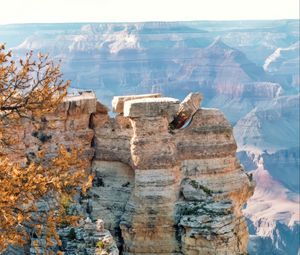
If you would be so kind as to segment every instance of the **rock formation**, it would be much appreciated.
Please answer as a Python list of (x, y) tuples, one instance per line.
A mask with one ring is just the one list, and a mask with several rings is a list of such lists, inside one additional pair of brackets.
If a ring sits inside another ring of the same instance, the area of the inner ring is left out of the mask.
[[(82, 156), (91, 162), (91, 168), (87, 169), (87, 174), (91, 170), (94, 174), (93, 185), (86, 196), (79, 198), (77, 208), (89, 221), (81, 224), (79, 228), (59, 230), (63, 241), (65, 254), (96, 254), (107, 240), (109, 249), (103, 252), (117, 254), (115, 243), (111, 239), (109, 232), (105, 232), (101, 219), (114, 238), (121, 254), (191, 254), (247, 254), (248, 231), (241, 209), (253, 191), (254, 184), (244, 171), (235, 156), (236, 145), (230, 124), (219, 110), (198, 108), (202, 98), (200, 94), (190, 96), (182, 104), (178, 99), (163, 97), (159, 94), (122, 97), (114, 98), (113, 107), (117, 114), (114, 118), (109, 117), (107, 107), (96, 101), (95, 94), (86, 92), (78, 96), (68, 97), (56, 113), (45, 117), (44, 126), (40, 131), (33, 133), (30, 124), (26, 124), (21, 133), (19, 147), (25, 151), (27, 156), (31, 156), (42, 147), (50, 158), (60, 144), (67, 146), (81, 146), (83, 150)], [(183, 111), (187, 120), (192, 118), (191, 122), (183, 128), (170, 128), (170, 123)], [(187, 102), (196, 97), (196, 110)]]
[(92, 160), (94, 153), (94, 149), (90, 146), (95, 132), (90, 128), (90, 117), (92, 113), (96, 111), (96, 101), (94, 93), (83, 92), (79, 95), (69, 95), (59, 107), (56, 112), (49, 114), (36, 123), (32, 123), (28, 119), (24, 119), (13, 128), (12, 137), (16, 142), (4, 151), (3, 152), (13, 160), (21, 162), (26, 160), (26, 158), (30, 160), (35, 157), (36, 153), (41, 150), (45, 151), (45, 156), (49, 158), (53, 157), (57, 152), (60, 145), (64, 145), (66, 148), (75, 147), (80, 147), (82, 150), (82, 158), (90, 162)]
[(92, 117), (92, 123), (95, 130), (95, 148), (96, 152), (93, 164), (93, 170), (96, 174), (94, 186), (90, 191), (91, 197), (90, 208), (92, 216), (103, 218), (107, 228), (115, 235), (123, 254), (246, 254), (248, 233), (246, 224), (241, 211), (243, 205), (253, 192), (253, 184), (243, 170), (235, 156), (236, 146), (230, 125), (221, 112), (216, 109), (199, 109), (193, 113), (193, 119), (188, 127), (170, 132), (169, 125), (179, 111), (180, 103), (177, 99), (147, 95), (147, 97), (128, 97), (114, 98), (114, 107), (118, 113), (115, 118), (109, 118), (105, 115), (97, 113)]

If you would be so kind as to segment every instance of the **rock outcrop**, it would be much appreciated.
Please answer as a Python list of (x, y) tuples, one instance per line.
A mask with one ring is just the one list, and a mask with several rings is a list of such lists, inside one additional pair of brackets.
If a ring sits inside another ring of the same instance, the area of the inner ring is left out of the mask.
[(44, 151), (47, 158), (51, 158), (56, 155), (60, 145), (63, 145), (67, 148), (72, 148), (74, 147), (82, 149), (81, 157), (85, 160), (91, 163), (94, 153), (94, 148), (92, 148), (91, 143), (94, 136), (94, 130), (90, 128), (90, 117), (93, 112), (96, 112), (96, 100), (95, 93), (83, 92), (78, 95), (70, 95), (66, 97), (64, 101), (55, 112), (44, 117), (40, 120), (34, 123), (26, 119), (23, 120), (14, 127), (12, 131), (7, 130), (15, 142), (13, 145), (8, 147), (5, 152), (1, 147), (2, 152), (12, 159), (11, 160), (20, 162), (34, 159), (38, 151)]
[[(221, 112), (216, 109), (199, 109), (193, 113), (193, 119), (187, 128), (170, 131), (169, 125), (179, 111), (180, 103), (177, 99), (161, 97), (148, 97), (128, 98), (122, 97), (123, 109), (118, 108), (118, 114), (114, 119), (97, 113), (93, 115), (92, 124), (95, 130), (95, 148), (96, 152), (93, 166), (96, 176), (94, 187), (89, 191), (92, 197), (90, 209), (93, 216), (103, 218), (108, 229), (115, 235), (123, 254), (246, 254), (248, 235), (247, 226), (241, 211), (243, 205), (251, 195), (253, 191), (253, 184), (241, 167), (235, 156), (236, 144), (232, 134), (232, 128)], [(118, 103), (118, 98), (114, 98), (114, 104)]]
[[(69, 228), (59, 229), (65, 254), (118, 254), (117, 245), (121, 254), (165, 254), (206, 254), (247, 254), (248, 231), (242, 212), (243, 205), (252, 194), (254, 185), (252, 181), (244, 171), (235, 156), (236, 145), (230, 124), (219, 110), (213, 109), (198, 108), (203, 96), (199, 94), (190, 95), (182, 104), (178, 99), (164, 97), (159, 94), (144, 95), (115, 98), (113, 107), (117, 114), (114, 118), (109, 117), (107, 107), (96, 101), (95, 94), (86, 92), (80, 95), (68, 97), (55, 114), (45, 116), (44, 125), (37, 131), (33, 131), (31, 123), (27, 123), (20, 134), (19, 148), (24, 150), (28, 158), (41, 149), (45, 150), (48, 157), (55, 154), (60, 143), (68, 147), (79, 146), (83, 149), (81, 156), (91, 163), (86, 173), (94, 172), (93, 185), (86, 196), (79, 198), (76, 208), (87, 220), (75, 229)], [(184, 112), (184, 121), (190, 120), (189, 125), (169, 125)], [(100, 218), (104, 220), (105, 227), (111, 234), (105, 230)]]

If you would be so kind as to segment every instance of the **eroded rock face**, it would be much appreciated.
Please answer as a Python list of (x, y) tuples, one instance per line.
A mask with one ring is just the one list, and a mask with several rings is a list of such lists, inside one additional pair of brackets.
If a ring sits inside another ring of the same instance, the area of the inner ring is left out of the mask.
[(34, 160), (38, 151), (44, 151), (47, 158), (51, 158), (57, 156), (58, 148), (62, 145), (68, 149), (76, 148), (81, 150), (80, 156), (90, 163), (94, 155), (94, 148), (91, 147), (91, 143), (94, 136), (94, 130), (90, 128), (90, 117), (93, 112), (96, 112), (96, 98), (94, 93), (84, 92), (79, 95), (71, 95), (67, 97), (54, 113), (46, 115), (42, 119), (35, 123), (32, 122), (26, 119), (21, 121), (13, 129), (13, 137), (17, 141), (5, 152), (13, 161), (26, 162), (26, 160)]
[[(123, 97), (115, 99), (114, 106), (117, 116), (113, 118), (108, 117), (108, 108), (96, 101), (94, 93), (84, 93), (79, 96), (68, 97), (56, 113), (45, 117), (43, 128), (34, 133), (33, 127), (29, 122), (20, 129), (20, 148), (26, 152), (28, 158), (41, 149), (45, 150), (47, 156), (55, 155), (58, 146), (62, 144), (68, 147), (79, 146), (83, 149), (83, 157), (90, 162), (94, 176), (93, 185), (86, 196), (80, 198), (76, 207), (90, 221), (73, 230), (61, 228), (60, 233), (64, 242), (66, 254), (97, 254), (99, 246), (107, 241), (109, 249), (108, 254), (118, 254), (117, 245), (121, 254), (189, 254), (193, 255), (224, 254), (247, 254), (248, 230), (241, 210), (244, 204), (252, 194), (254, 185), (235, 158), (236, 144), (232, 134), (232, 128), (221, 112), (216, 109), (197, 109), (202, 99), (202, 94), (192, 94), (183, 102), (173, 98), (165, 98), (158, 94)], [(186, 128), (170, 129), (170, 124), (181, 111), (186, 116), (192, 116), (192, 121)], [(109, 230), (112, 236), (104, 228)]]
[[(43, 151), (46, 158), (51, 159), (57, 155), (59, 147), (64, 146), (67, 150), (75, 148), (80, 150), (78, 155), (88, 163), (85, 170), (88, 176), (91, 172), (91, 166), (95, 149), (91, 146), (94, 135), (94, 131), (90, 125), (92, 113), (103, 114), (108, 114), (106, 108), (97, 103), (96, 98), (94, 93), (83, 92), (77, 95), (69, 95), (58, 108), (54, 113), (44, 116), (40, 121), (33, 123), (28, 120), (22, 120), (14, 129), (14, 136), (17, 142), (12, 145), (7, 151), (4, 151), (12, 161), (23, 163), (36, 160), (36, 156), (39, 151)], [(98, 218), (93, 221), (81, 223), (79, 227), (65, 227), (57, 230), (61, 237), (62, 246), (55, 245), (51, 248), (47, 244), (45, 235), (38, 236), (29, 230), (30, 236), (26, 247), (11, 247), (3, 254), (16, 254), (20, 255), (27, 254), (56, 254), (59, 250), (64, 251), (66, 255), (103, 254), (110, 254), (114, 255), (119, 254), (117, 247), (109, 231), (97, 227)], [(56, 205), (55, 201), (51, 201), (51, 196), (47, 196), (37, 201), (38, 212), (42, 213), (49, 210), (49, 205)], [(88, 213), (78, 197), (76, 197), (77, 204), (72, 205), (72, 212), (75, 211), (84, 217), (89, 217)], [(56, 243), (54, 239), (53, 243)]]
[[(96, 222), (92, 222), (90, 218), (86, 218), (85, 220), (82, 220), (76, 228), (68, 227), (63, 229), (59, 231), (60, 236), (64, 246), (64, 254), (73, 255), (95, 254), (96, 255), (119, 255), (118, 249), (113, 237), (109, 231), (105, 229), (104, 224), (102, 219), (98, 219)], [(33, 254), (44, 254), (42, 253), (32, 253)], [(33, 252), (35, 250), (32, 248)]]
[(126, 101), (137, 99), (150, 98), (157, 98), (162, 97), (162, 95), (158, 93), (154, 94), (150, 94), (138, 95), (120, 96), (115, 96), (112, 101), (112, 107), (114, 112), (119, 113), (123, 113), (124, 111), (124, 105)]
[(195, 113), (196, 113), (200, 106), (203, 96), (199, 93), (190, 93), (180, 104), (179, 109), (175, 116), (169, 125), (170, 130), (178, 129), (183, 127), (187, 124), (189, 119), (192, 119)]
[[(98, 192), (101, 198), (101, 189), (104, 194), (103, 198), (93, 199), (93, 206), (97, 217), (107, 217), (106, 227), (115, 234), (123, 254), (247, 254), (248, 233), (247, 226), (241, 211), (243, 205), (252, 194), (254, 185), (240, 165), (235, 156), (236, 144), (232, 134), (232, 128), (221, 112), (216, 109), (192, 109), (193, 119), (191, 123), (187, 128), (170, 131), (169, 125), (179, 111), (181, 106), (178, 100), (170, 98), (146, 98), (141, 95), (141, 99), (124, 98), (124, 109), (119, 109), (120, 114), (114, 119), (107, 119), (100, 129), (95, 128), (96, 152), (96, 161), (94, 161), (94, 170), (102, 178), (103, 186)], [(108, 218), (107, 207), (114, 207), (116, 211), (112, 212)], [(127, 165), (119, 165), (115, 161), (121, 161)], [(127, 181), (128, 187), (120, 186)], [(197, 96), (200, 105), (202, 96)], [(110, 199), (105, 197), (107, 193), (111, 194)], [(95, 191), (97, 187), (92, 187), (91, 192)], [(99, 118), (96, 113), (95, 120)], [(119, 231), (113, 231), (119, 227)]]
[(123, 163), (115, 161), (109, 161), (95, 160), (93, 163), (93, 169), (95, 176), (93, 183), (93, 187), (89, 190), (89, 198), (87, 201), (87, 208), (93, 221), (100, 218), (103, 219), (106, 228), (109, 229), (114, 236), (120, 249), (122, 247), (123, 241), (120, 228), (120, 223), (122, 215), (123, 215), (134, 185), (134, 172), (131, 167)]

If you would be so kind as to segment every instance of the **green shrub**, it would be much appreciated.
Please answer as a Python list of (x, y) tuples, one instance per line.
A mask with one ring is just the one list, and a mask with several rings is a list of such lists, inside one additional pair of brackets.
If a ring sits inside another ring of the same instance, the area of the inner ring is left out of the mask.
[(75, 240), (76, 238), (76, 233), (74, 228), (72, 228), (69, 230), (68, 237), (70, 240)]
[(96, 247), (102, 249), (104, 248), (104, 244), (103, 241), (99, 240), (101, 241), (99, 241), (96, 243)]
[(198, 183), (194, 180), (192, 180), (191, 179), (190, 184), (194, 189), (200, 189), (204, 191), (204, 192), (210, 196), (213, 194), (213, 191), (206, 187)]

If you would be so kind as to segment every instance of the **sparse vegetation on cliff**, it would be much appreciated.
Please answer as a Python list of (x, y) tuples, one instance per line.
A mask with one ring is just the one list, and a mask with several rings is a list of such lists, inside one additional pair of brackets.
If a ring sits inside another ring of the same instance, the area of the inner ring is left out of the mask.
[[(46, 143), (52, 137), (40, 131), (44, 120), (43, 115), (54, 112), (66, 95), (69, 82), (63, 80), (59, 65), (54, 64), (46, 55), (39, 54), (35, 61), (32, 53), (27, 54), (25, 58), (17, 61), (12, 60), (12, 51), (6, 51), (4, 45), (0, 45), (0, 252), (6, 249), (9, 244), (20, 245), (25, 244), (28, 238), (25, 226), (30, 226), (32, 232), (38, 236), (42, 234), (46, 236), (46, 241), (50, 245), (55, 241), (60, 245), (60, 241), (55, 226), (64, 222), (74, 223), (78, 218), (67, 214), (65, 208), (60, 202), (62, 197), (71, 198), (76, 191), (76, 187), (81, 186), (84, 192), (90, 182), (84, 183), (84, 171), (86, 163), (78, 158), (78, 151), (74, 149), (70, 151), (60, 146), (53, 158), (45, 157), (45, 152), (39, 148), (37, 153), (32, 153), (29, 160), (22, 149), (18, 149), (18, 139), (16, 129), (27, 121), (32, 122), (37, 131), (32, 132), (42, 143)], [(54, 199), (54, 203), (44, 210), (44, 214), (39, 213), (39, 208), (35, 202), (47, 195)], [(53, 208), (53, 204), (58, 206)]]
[(196, 189), (200, 189), (204, 191), (207, 195), (211, 196), (213, 193), (213, 191), (204, 186), (200, 184), (194, 180), (191, 180), (190, 183), (191, 186)]

